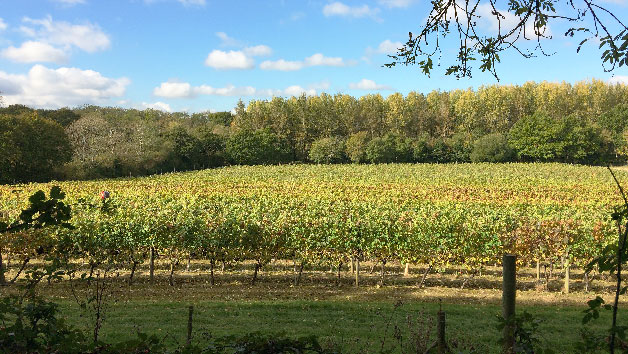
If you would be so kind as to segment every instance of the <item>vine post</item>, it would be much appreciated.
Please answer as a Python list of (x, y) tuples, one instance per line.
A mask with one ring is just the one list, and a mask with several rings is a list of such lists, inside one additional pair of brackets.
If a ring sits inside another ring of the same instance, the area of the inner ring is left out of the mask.
[(564, 292), (568, 294), (570, 291), (570, 258), (568, 253), (565, 259), (564, 267), (565, 269), (564, 288)]
[(360, 264), (359, 257), (356, 257), (355, 260), (355, 286), (358, 287), (359, 287), (359, 280)]
[(502, 299), (502, 315), (505, 321), (505, 325), (503, 331), (503, 353), (514, 353), (515, 335), (515, 310), (516, 288), (516, 256), (511, 254), (504, 254), (503, 259), (503, 281), (502, 286), (503, 290)]
[(149, 265), (149, 275), (150, 283), (153, 283), (154, 279), (154, 269), (155, 253), (155, 249), (152, 245), (150, 248)]
[(191, 342), (192, 335), (193, 315), (193, 307), (191, 304), (188, 308), (188, 321), (187, 334), (187, 338), (186, 342), (187, 346), (190, 346)]

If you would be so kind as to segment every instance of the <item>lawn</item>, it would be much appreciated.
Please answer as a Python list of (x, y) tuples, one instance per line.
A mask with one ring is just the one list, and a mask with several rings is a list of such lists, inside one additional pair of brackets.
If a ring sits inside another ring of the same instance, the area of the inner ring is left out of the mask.
[[(350, 274), (343, 273), (342, 284), (336, 287), (332, 280), (335, 275), (323, 270), (310, 270), (302, 285), (290, 286), (290, 275), (284, 271), (287, 264), (278, 264), (261, 274), (260, 282), (255, 286), (248, 285), (251, 269), (232, 269), (218, 275), (219, 285), (209, 285), (207, 274), (198, 271), (199, 263), (193, 263), (190, 272), (181, 271), (174, 287), (168, 286), (166, 267), (159, 267), (155, 284), (149, 284), (144, 268), (131, 288), (124, 283), (125, 273), (111, 279), (101, 336), (107, 342), (133, 337), (137, 331), (156, 334), (172, 347), (185, 342), (187, 327), (188, 306), (194, 305), (194, 341), (202, 345), (209, 336), (244, 335), (254, 332), (269, 334), (281, 333), (291, 337), (314, 335), (325, 345), (332, 345), (346, 352), (380, 352), (382, 348), (400, 352), (400, 340), (406, 352), (433, 342), (435, 338), (435, 318), (440, 307), (447, 313), (447, 337), (464, 348), (472, 348), (479, 353), (500, 352), (500, 332), (496, 328), (501, 292), (492, 284), (499, 279), (495, 269), (489, 269), (481, 278), (470, 281), (468, 289), (459, 289), (455, 274), (434, 274), (429, 277), (428, 287), (420, 288), (415, 284), (421, 275), (419, 267), (413, 268), (409, 277), (390, 273), (388, 286), (377, 286), (377, 274), (365, 275), (365, 285), (358, 288), (352, 287)], [(543, 345), (561, 353), (577, 352), (574, 344), (580, 340), (581, 321), (587, 300), (599, 293), (609, 301), (608, 281), (596, 280), (595, 293), (576, 292), (564, 295), (558, 291), (545, 291), (532, 288), (534, 269), (519, 270), (518, 314), (526, 310), (542, 321), (537, 335)], [(90, 330), (91, 312), (81, 310), (65, 282), (42, 287), (42, 294), (60, 303), (63, 316), (79, 327)], [(591, 327), (601, 333), (609, 324), (609, 316), (604, 316)], [(80, 290), (77, 294), (80, 299), (87, 299), (88, 294)], [(559, 274), (554, 282), (560, 283)]]

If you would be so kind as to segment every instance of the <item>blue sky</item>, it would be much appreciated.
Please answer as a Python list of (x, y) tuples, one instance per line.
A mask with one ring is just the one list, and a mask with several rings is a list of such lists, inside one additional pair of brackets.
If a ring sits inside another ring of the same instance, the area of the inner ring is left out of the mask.
[[(390, 59), (386, 56), (407, 39), (408, 31), (417, 31), (432, 5), (426, 0), (254, 0), (0, 0), (0, 87), (5, 105), (19, 103), (34, 107), (51, 108), (88, 104), (194, 112), (231, 110), (240, 98), (245, 101), (303, 94), (342, 93), (359, 96), (371, 93), (388, 94), (398, 92), (462, 89), (498, 83), (492, 75), (475, 71), (472, 79), (456, 79), (444, 75), (444, 69), (436, 68), (431, 77), (423, 76), (417, 67), (383, 68)], [(603, 72), (596, 43), (587, 45), (576, 55), (577, 40), (562, 36), (568, 24), (563, 21), (549, 24), (552, 39), (543, 41), (546, 52), (555, 54), (526, 60), (514, 52), (504, 53), (498, 68), (501, 84), (521, 84), (527, 81), (559, 81), (574, 82), (592, 79), (628, 83), (628, 68), (620, 68), (611, 73)], [(628, 19), (628, 0), (607, 0), (604, 4), (621, 19)], [(455, 38), (444, 44), (442, 55), (444, 63), (456, 53)], [(490, 19), (479, 25), (489, 34), (493, 30)], [(507, 7), (506, 1), (497, 6)]]

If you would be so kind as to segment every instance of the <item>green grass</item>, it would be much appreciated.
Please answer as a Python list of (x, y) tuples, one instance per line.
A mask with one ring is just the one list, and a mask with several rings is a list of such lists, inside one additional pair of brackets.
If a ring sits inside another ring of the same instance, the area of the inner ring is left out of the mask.
[[(440, 305), (436, 303), (409, 302), (397, 307), (389, 302), (309, 301), (213, 301), (209, 300), (194, 302), (194, 332), (196, 341), (203, 343), (203, 333), (215, 336), (232, 335), (243, 335), (251, 332), (272, 333), (282, 333), (294, 337), (316, 334), (324, 344), (332, 341), (352, 353), (366, 347), (378, 352), (383, 339), (386, 347), (395, 346), (393, 332), (395, 325), (400, 327), (403, 339), (407, 340), (410, 331), (424, 333), (428, 330), (436, 331), (433, 322)], [(132, 337), (137, 330), (166, 337), (168, 341), (184, 343), (187, 326), (187, 308), (191, 303), (162, 300), (133, 300), (110, 304), (102, 330), (102, 338), (106, 341), (113, 341)], [(494, 305), (441, 304), (447, 315), (448, 337), (471, 344), (482, 352), (499, 352), (498, 340), (501, 332), (494, 328), (497, 322), (495, 318), (501, 307)], [(544, 320), (540, 327), (540, 336), (543, 343), (559, 353), (575, 352), (574, 344), (579, 340), (583, 306), (579, 307), (553, 305), (549, 306), (519, 306), (518, 311), (525, 310)], [(61, 303), (63, 313), (71, 323), (87, 327), (88, 317), (82, 316), (76, 304), (66, 300)], [(432, 323), (432, 325), (408, 325), (407, 316)], [(600, 332), (608, 322), (604, 317), (594, 327)]]

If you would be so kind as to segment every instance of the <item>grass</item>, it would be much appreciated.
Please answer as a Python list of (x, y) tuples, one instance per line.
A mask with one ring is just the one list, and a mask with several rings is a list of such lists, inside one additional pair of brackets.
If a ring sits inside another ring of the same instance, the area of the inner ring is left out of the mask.
[[(340, 286), (335, 285), (335, 275), (324, 268), (309, 268), (300, 287), (291, 285), (292, 275), (289, 262), (277, 261), (262, 272), (259, 283), (254, 287), (249, 284), (251, 273), (250, 264), (244, 264), (217, 274), (218, 284), (211, 287), (204, 262), (192, 262), (189, 273), (178, 268), (175, 287), (168, 286), (166, 263), (159, 263), (154, 284), (149, 283), (145, 265), (141, 268), (133, 287), (126, 284), (126, 272), (112, 274), (101, 339), (108, 341), (132, 338), (138, 330), (147, 333), (155, 333), (172, 346), (186, 342), (188, 305), (194, 305), (194, 340), (203, 343), (207, 336), (242, 335), (253, 332), (268, 333), (282, 333), (294, 337), (316, 334), (324, 344), (333, 343), (347, 352), (360, 352), (363, 348), (379, 353), (384, 340), (384, 347), (399, 352), (395, 333), (400, 333), (405, 344), (413, 337), (423, 344), (434, 342), (436, 313), (441, 306), (447, 315), (448, 337), (471, 346), (481, 353), (496, 353), (500, 351), (496, 317), (500, 312), (499, 268), (488, 267), (481, 275), (470, 280), (466, 289), (459, 289), (463, 278), (453, 269), (443, 274), (430, 274), (426, 288), (416, 286), (422, 274), (423, 266), (412, 266), (410, 277), (402, 277), (400, 264), (387, 267), (386, 286), (377, 286), (378, 274), (365, 271), (359, 289), (352, 286), (352, 275), (344, 269)], [(581, 319), (588, 300), (599, 294), (610, 300), (610, 282), (600, 277), (594, 281), (594, 293), (578, 291), (568, 294), (560, 293), (561, 275), (557, 269), (548, 292), (535, 287), (534, 268), (519, 268), (518, 312), (526, 310), (542, 320), (539, 333), (542, 343), (560, 353), (576, 352), (574, 345), (580, 338)], [(62, 314), (71, 323), (91, 331), (91, 312), (81, 310), (74, 299), (67, 280), (56, 284), (41, 286), (41, 292), (61, 305)], [(593, 326), (599, 333), (608, 326), (608, 318), (602, 318)], [(575, 270), (573, 288), (579, 290), (581, 273)], [(85, 299), (90, 295), (83, 289), (78, 289), (79, 298)], [(371, 268), (368, 262), (363, 269)], [(620, 323), (626, 323), (620, 315)]]
[[(392, 302), (332, 301), (295, 300), (291, 301), (222, 301), (200, 300), (192, 303), (162, 300), (128, 300), (111, 304), (102, 331), (103, 340), (109, 341), (132, 337), (137, 330), (149, 333), (155, 333), (173, 342), (184, 343), (186, 333), (188, 305), (194, 304), (195, 341), (203, 342), (203, 336), (209, 334), (216, 336), (231, 335), (244, 335), (251, 332), (270, 333), (284, 333), (289, 336), (317, 335), (323, 342), (333, 342), (350, 351), (357, 351), (363, 347), (377, 348), (384, 339), (386, 347), (395, 346), (394, 329), (397, 325), (403, 337), (407, 338), (413, 332), (425, 333), (430, 331), (432, 336), (429, 342), (434, 340), (434, 317), (440, 306), (447, 313), (448, 337), (471, 344), (482, 352), (499, 352), (499, 331), (495, 328), (497, 315), (501, 308), (497, 305), (460, 304), (407, 302), (397, 308)], [(519, 306), (519, 311), (526, 310), (544, 321), (540, 327), (541, 338), (544, 344), (560, 353), (575, 352), (574, 343), (578, 341), (583, 307), (536, 305)], [(73, 303), (62, 302), (63, 312), (71, 323), (86, 325), (86, 321)], [(602, 320), (596, 329), (601, 331), (608, 321)], [(414, 325), (408, 325), (407, 317), (415, 320)]]

